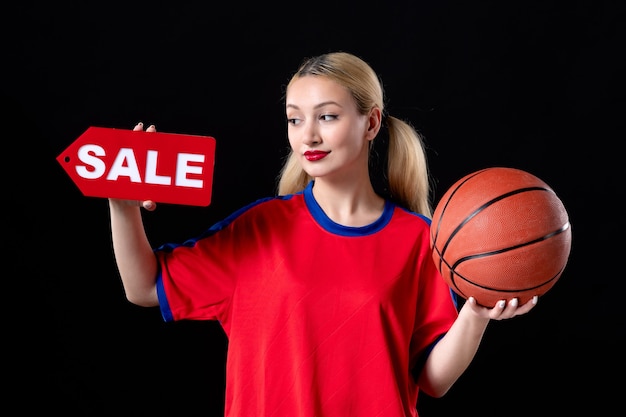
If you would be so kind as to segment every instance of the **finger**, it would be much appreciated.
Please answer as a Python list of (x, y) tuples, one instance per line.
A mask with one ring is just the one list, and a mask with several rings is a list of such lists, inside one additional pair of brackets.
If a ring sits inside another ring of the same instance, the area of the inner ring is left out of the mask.
[(511, 318), (515, 316), (519, 305), (519, 299), (517, 298), (513, 298), (507, 303), (505, 308), (503, 312), (502, 313), (500, 318)]
[(154, 211), (156, 208), (156, 204), (154, 201), (148, 200), (146, 200), (142, 202), (142, 207), (148, 211)]
[(507, 306), (506, 309), (508, 311), (515, 311), (517, 308), (519, 304), (519, 300), (518, 298), (514, 298), (509, 301)]
[(478, 303), (474, 297), (469, 297), (466, 304), (468, 304), (474, 313), (478, 316), (484, 318), (488, 318), (490, 319), (498, 316), (501, 311), (497, 311), (497, 316), (494, 312), (496, 308), (491, 309), (484, 306), (478, 304)]
[(538, 301), (538, 296), (534, 296), (527, 302), (516, 310), (516, 315), (519, 315), (524, 314), (528, 312), (533, 308), (534, 308)]
[(143, 124), (142, 122), (138, 122), (133, 129), (133, 131), (139, 131), (143, 130)]
[(499, 300), (496, 304), (490, 311), (489, 315), (491, 319), (495, 319), (498, 320), (503, 318), (503, 314), (506, 309), (507, 305), (506, 300)]

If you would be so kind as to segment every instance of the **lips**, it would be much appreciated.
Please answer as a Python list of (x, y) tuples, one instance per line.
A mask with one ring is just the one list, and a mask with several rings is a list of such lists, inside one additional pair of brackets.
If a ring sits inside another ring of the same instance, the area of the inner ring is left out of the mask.
[(318, 151), (306, 151), (304, 154), (305, 158), (309, 161), (317, 161), (322, 159), (327, 156), (330, 152)]

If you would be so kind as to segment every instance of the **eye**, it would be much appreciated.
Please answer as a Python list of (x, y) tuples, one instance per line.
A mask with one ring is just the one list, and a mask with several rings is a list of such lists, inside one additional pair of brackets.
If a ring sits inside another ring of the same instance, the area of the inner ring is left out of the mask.
[(293, 125), (299, 125), (297, 124), (301, 123), (301, 119), (295, 118), (287, 118), (287, 123)]
[(337, 115), (331, 114), (324, 114), (320, 116), (320, 120), (325, 121), (330, 121), (335, 120), (337, 119)]

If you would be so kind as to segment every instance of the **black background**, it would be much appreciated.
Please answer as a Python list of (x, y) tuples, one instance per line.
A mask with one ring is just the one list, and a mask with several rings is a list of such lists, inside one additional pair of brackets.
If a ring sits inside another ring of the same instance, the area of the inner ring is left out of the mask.
[(144, 219), (153, 244), (189, 238), (249, 201), (274, 193), (277, 175), (288, 146), (281, 98), (284, 84), (304, 57), (335, 50), (351, 51), (368, 61), (381, 76), (386, 90), (389, 114), (409, 120), (425, 137), (436, 199), (459, 177), (486, 166), (510, 166), (526, 170), (542, 178), (556, 191), (567, 208), (573, 228), (573, 246), (566, 272), (529, 315), (490, 325), (474, 362), (444, 399), (420, 398), (421, 416), (478, 415), (544, 415), (577, 411), (599, 415), (622, 408), (625, 322), (623, 308), (623, 172), (619, 145), (626, 139), (624, 69), (626, 14), (624, 1), (416, 1), (267, 4), (156, 2), (151, 4), (98, 2), (28, 2), (4, 7), (2, 15), (2, 111), (4, 158), (2, 170), (5, 223), (4, 246), (5, 402), (18, 415), (45, 412), (84, 416), (219, 416), (222, 412), (226, 339), (218, 326), (211, 322), (163, 323), (158, 310), (138, 308), (126, 302), (112, 256), (106, 199), (84, 197), (54, 159), (90, 126), (132, 128), (137, 121), (157, 125), (158, 131), (215, 136), (217, 143), (212, 205), (206, 208), (163, 204)]

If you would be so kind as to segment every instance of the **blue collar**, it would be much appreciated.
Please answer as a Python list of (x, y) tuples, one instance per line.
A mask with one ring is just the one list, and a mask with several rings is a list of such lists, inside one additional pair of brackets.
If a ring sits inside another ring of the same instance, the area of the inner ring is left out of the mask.
[(305, 202), (309, 211), (317, 223), (328, 232), (339, 235), (355, 237), (369, 235), (377, 232), (382, 229), (390, 222), (395, 206), (395, 204), (388, 200), (385, 200), (385, 204), (383, 212), (379, 218), (371, 224), (357, 227), (345, 226), (337, 223), (330, 219), (322, 209), (316, 200), (312, 191), (314, 182), (312, 179), (303, 191)]

